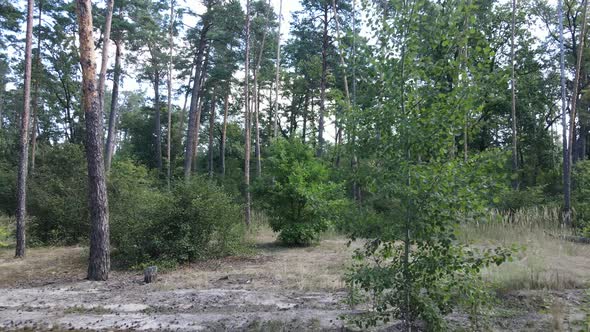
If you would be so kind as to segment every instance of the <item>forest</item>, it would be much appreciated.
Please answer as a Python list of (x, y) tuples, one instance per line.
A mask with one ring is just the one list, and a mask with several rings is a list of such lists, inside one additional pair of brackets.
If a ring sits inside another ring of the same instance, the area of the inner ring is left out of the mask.
[(590, 60), (588, 0), (0, 0), (0, 331), (590, 331)]

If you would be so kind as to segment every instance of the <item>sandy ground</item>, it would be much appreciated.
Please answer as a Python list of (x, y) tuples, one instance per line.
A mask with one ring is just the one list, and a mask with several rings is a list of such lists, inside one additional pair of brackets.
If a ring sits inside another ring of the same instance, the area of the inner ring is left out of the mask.
[[(269, 235), (260, 239), (257, 256), (233, 257), (196, 264), (161, 274), (156, 283), (144, 285), (140, 273), (115, 271), (108, 282), (92, 282), (84, 280), (86, 249), (78, 247), (31, 249), (25, 261), (12, 259), (12, 251), (0, 249), (0, 331), (85, 330), (125, 331), (129, 330), (172, 331), (337, 331), (353, 329), (340, 316), (359, 314), (361, 308), (351, 308), (346, 302), (346, 292), (341, 277), (352, 251), (343, 239), (325, 239), (320, 245), (308, 248), (283, 248), (273, 244), (274, 237)], [(494, 312), (490, 321), (494, 331), (586, 331), (584, 324), (587, 319), (588, 297), (582, 289), (558, 292), (540, 291), (514, 292), (500, 298), (500, 309)], [(449, 320), (456, 328), (467, 326), (467, 315), (458, 313), (450, 316)], [(377, 329), (397, 332), (396, 324)]]

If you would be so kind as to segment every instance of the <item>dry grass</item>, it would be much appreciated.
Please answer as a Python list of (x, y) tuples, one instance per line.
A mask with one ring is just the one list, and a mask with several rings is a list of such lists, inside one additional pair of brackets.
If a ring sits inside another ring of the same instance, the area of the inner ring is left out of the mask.
[(332, 234), (315, 246), (305, 247), (284, 247), (276, 242), (276, 234), (267, 226), (263, 223), (258, 223), (248, 237), (250, 242), (257, 248), (257, 255), (250, 257), (232, 257), (186, 266), (165, 275), (159, 285), (162, 289), (185, 288), (237, 287), (259, 289), (289, 289), (311, 291), (318, 290), (342, 290), (345, 286), (342, 277), (345, 269), (350, 259), (353, 249), (346, 246), (347, 240), (343, 237), (337, 237)]
[(521, 248), (516, 254), (513, 262), (509, 262), (497, 267), (488, 268), (484, 272), (485, 278), (492, 282), (501, 290), (507, 291), (514, 290), (545, 289), (558, 290), (587, 287), (590, 280), (590, 245), (572, 243), (559, 239), (556, 235), (566, 235), (567, 231), (559, 227), (559, 210), (550, 208), (533, 208), (516, 212), (513, 216), (502, 215), (494, 212), (487, 222), (463, 227), (461, 238), (464, 242), (475, 245), (512, 247), (516, 246)]
[(78, 247), (56, 247), (28, 248), (26, 259), (14, 259), (14, 247), (0, 248), (0, 287), (19, 287), (51, 283), (64, 280), (78, 280), (84, 277), (87, 252), (86, 248)]

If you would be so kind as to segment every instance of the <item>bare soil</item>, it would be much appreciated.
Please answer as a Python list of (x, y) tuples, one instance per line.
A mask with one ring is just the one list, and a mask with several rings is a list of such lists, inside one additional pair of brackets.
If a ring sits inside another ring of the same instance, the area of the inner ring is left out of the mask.
[[(195, 264), (161, 274), (155, 284), (143, 284), (141, 272), (114, 271), (108, 282), (92, 282), (84, 280), (86, 249), (79, 247), (68, 247), (31, 249), (26, 260), (14, 260), (12, 250), (0, 249), (0, 331), (23, 330), (90, 330), (123, 331), (131, 330), (154, 331), (329, 331), (355, 330), (341, 316), (361, 314), (363, 307), (351, 308), (346, 301), (346, 291), (342, 276), (353, 248), (346, 247), (346, 240), (337, 238), (325, 240), (319, 245), (307, 248), (283, 248), (274, 244), (273, 234), (261, 234), (257, 256), (232, 257)], [(497, 309), (491, 314), (490, 323), (493, 331), (587, 331), (588, 297), (583, 290), (567, 290), (558, 292), (542, 291), (519, 291), (502, 295)], [(454, 330), (460, 330), (468, 326), (467, 314), (457, 313), (448, 318)], [(376, 330), (398, 331), (399, 325), (395, 323)]]

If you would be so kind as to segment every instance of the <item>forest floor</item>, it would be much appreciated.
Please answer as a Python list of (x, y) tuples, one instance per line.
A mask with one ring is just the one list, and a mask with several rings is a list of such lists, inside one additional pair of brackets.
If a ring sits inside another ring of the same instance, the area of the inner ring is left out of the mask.
[[(144, 285), (140, 272), (113, 271), (109, 282), (92, 282), (84, 280), (87, 249), (79, 247), (34, 248), (29, 250), (27, 260), (14, 260), (12, 249), (0, 249), (0, 330), (36, 331), (41, 330), (125, 330), (222, 331), (308, 331), (353, 330), (340, 316), (358, 314), (362, 308), (351, 308), (347, 303), (347, 293), (342, 278), (354, 247), (347, 247), (345, 238), (330, 235), (317, 246), (305, 248), (284, 248), (277, 245), (273, 233), (263, 229), (255, 237), (256, 253), (246, 257), (230, 257), (187, 266), (161, 274), (156, 283)], [(538, 238), (539, 234), (512, 232), (502, 235), (502, 231), (487, 230), (486, 241), (498, 240), (494, 244), (508, 244), (502, 241), (519, 240), (529, 248), (516, 256), (516, 261), (484, 273), (498, 288), (498, 302), (490, 316), (491, 330), (498, 331), (590, 331), (590, 294), (584, 289), (590, 279), (590, 246), (572, 244), (551, 238)], [(448, 317), (454, 331), (468, 327), (467, 314), (455, 313)], [(479, 230), (467, 230), (464, 240), (483, 243)], [(397, 331), (397, 326), (393, 324), (379, 330)]]

